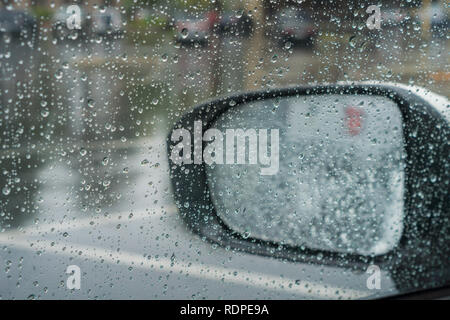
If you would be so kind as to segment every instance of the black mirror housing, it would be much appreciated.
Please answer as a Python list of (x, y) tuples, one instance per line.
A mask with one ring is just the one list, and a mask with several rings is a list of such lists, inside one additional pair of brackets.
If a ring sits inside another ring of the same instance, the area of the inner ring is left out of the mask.
[[(304, 247), (294, 247), (279, 243), (269, 242), (244, 236), (232, 230), (217, 216), (208, 185), (204, 163), (176, 164), (169, 157), (170, 173), (174, 195), (180, 214), (189, 228), (203, 238), (226, 248), (295, 262), (312, 263), (346, 267), (363, 270), (370, 264), (377, 264), (393, 270), (398, 270), (414, 260), (415, 265), (421, 265), (424, 269), (448, 273), (449, 251), (450, 217), (449, 200), (450, 172), (449, 152), (450, 132), (448, 116), (434, 106), (433, 98), (422, 97), (415, 89), (387, 84), (345, 84), (339, 85), (307, 86), (243, 93), (211, 101), (198, 106), (184, 116), (173, 129), (186, 128), (193, 132), (195, 120), (203, 123), (202, 132), (206, 131), (217, 118), (231, 108), (238, 108), (245, 103), (266, 99), (325, 94), (374, 95), (387, 97), (396, 103), (402, 115), (406, 159), (404, 203), (404, 229), (399, 243), (395, 249), (383, 255), (362, 256), (362, 255), (315, 250)], [(172, 131), (168, 138), (168, 153), (170, 154), (178, 141), (172, 141)], [(450, 280), (448, 274), (436, 278)], [(429, 256), (435, 257), (430, 261)], [(449, 108), (448, 103), (444, 108)]]

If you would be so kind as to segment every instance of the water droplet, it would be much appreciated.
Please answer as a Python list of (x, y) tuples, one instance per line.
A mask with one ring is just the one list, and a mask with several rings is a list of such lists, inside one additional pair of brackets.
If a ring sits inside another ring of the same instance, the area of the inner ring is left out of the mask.
[(63, 71), (62, 69), (58, 69), (55, 74), (55, 78), (57, 79), (61, 79), (63, 76)]
[(186, 39), (189, 33), (187, 28), (183, 28), (181, 31), (181, 37), (184, 39)]
[(355, 46), (356, 48), (356, 40), (357, 40), (355, 35), (354, 35), (350, 37), (349, 40), (349, 45), (354, 48)]
[(93, 99), (88, 99), (87, 103), (89, 108), (94, 108), (95, 102)]
[(8, 186), (4, 186), (2, 190), (2, 193), (5, 195), (9, 195), (11, 191), (10, 187)]
[(49, 113), (49, 111), (45, 109), (43, 110), (41, 110), (41, 116), (45, 118), (48, 117)]
[(87, 154), (87, 150), (83, 148), (80, 149), (80, 154), (81, 156), (85, 156)]

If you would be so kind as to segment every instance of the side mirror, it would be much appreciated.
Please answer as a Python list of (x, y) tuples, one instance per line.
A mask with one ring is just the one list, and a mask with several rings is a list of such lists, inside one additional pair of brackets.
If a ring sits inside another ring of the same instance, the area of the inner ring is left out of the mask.
[(232, 249), (294, 261), (360, 268), (372, 263), (393, 266), (403, 264), (409, 257), (424, 264), (430, 264), (430, 254), (434, 257), (433, 267), (444, 264), (448, 270), (450, 220), (449, 203), (449, 103), (447, 99), (418, 88), (384, 84), (310, 86), (245, 93), (203, 104), (187, 114), (177, 123), (168, 138), (169, 163), (174, 195), (180, 214), (192, 230), (210, 241)]

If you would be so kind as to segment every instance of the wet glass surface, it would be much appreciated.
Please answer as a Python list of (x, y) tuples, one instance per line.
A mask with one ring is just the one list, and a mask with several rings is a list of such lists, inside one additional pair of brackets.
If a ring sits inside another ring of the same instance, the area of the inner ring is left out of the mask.
[[(55, 31), (56, 13), (63, 5), (58, 2), (43, 1), (38, 7), (26, 0), (1, 6), (2, 18), (15, 10), (23, 10), (34, 17), (37, 27), (29, 32), (24, 23), (20, 36), (0, 24), (0, 298), (231, 298), (354, 298), (374, 295), (367, 287), (365, 274), (339, 268), (290, 263), (232, 251), (207, 243), (187, 230), (175, 207), (168, 169), (165, 139), (173, 124), (195, 105), (207, 99), (240, 91), (325, 82), (378, 80), (423, 86), (448, 98), (450, 91), (448, 74), (449, 52), (448, 33), (432, 20), (414, 16), (426, 9), (419, 6), (402, 8), (412, 14), (404, 25), (385, 26), (373, 32), (365, 28), (365, 6), (321, 7), (310, 11), (315, 31), (313, 46), (281, 40), (272, 33), (277, 4), (259, 9), (231, 1), (215, 7), (201, 1), (180, 7), (204, 21), (203, 12), (216, 11), (239, 17), (244, 13), (253, 19), (254, 29), (250, 36), (244, 32), (220, 33), (215, 29), (206, 31), (207, 41), (184, 42), (190, 31), (178, 28), (173, 20), (175, 7), (164, 2), (128, 2), (115, 6), (122, 19), (117, 34), (103, 33), (83, 22), (80, 31)], [(67, 289), (67, 266), (76, 264), (82, 271), (81, 290)], [(385, 281), (380, 295), (398, 292), (396, 286), (384, 270)], [(83, 7), (83, 12), (105, 11), (109, 4), (93, 2)]]

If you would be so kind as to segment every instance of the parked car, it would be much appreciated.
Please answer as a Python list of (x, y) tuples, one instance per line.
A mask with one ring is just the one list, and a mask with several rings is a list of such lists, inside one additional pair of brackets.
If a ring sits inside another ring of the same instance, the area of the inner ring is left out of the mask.
[(308, 46), (312, 46), (316, 31), (316, 30), (312, 20), (308, 12), (297, 8), (287, 8), (280, 11), (275, 17), (273, 35), (283, 46), (286, 42), (290, 42), (293, 44), (299, 44)]
[(448, 28), (450, 24), (450, 20), (444, 8), (438, 3), (434, 3), (430, 8), (431, 22), (431, 31), (434, 38), (443, 38), (448, 37)]
[(123, 31), (123, 23), (122, 18), (120, 13), (116, 8), (109, 7), (104, 10), (97, 11), (93, 14), (92, 21), (92, 32), (98, 35), (103, 36), (116, 36), (120, 35)]
[(174, 21), (175, 30), (177, 31), (176, 41), (182, 44), (189, 45), (195, 44), (206, 45), (208, 42), (208, 38), (212, 31), (213, 31), (214, 25), (217, 21), (217, 16), (212, 12), (208, 12), (203, 14), (190, 14), (176, 15)]
[(30, 38), (36, 33), (37, 29), (37, 24), (35, 18), (26, 12), (19, 10), (14, 10), (0, 9), (0, 34), (9, 34), (13, 37), (17, 38), (22, 37), (26, 38)]
[(240, 14), (235, 12), (226, 12), (220, 17), (219, 28), (219, 33), (222, 35), (230, 35), (247, 37), (251, 34), (252, 30), (253, 24), (251, 17), (244, 13)]
[(408, 16), (406, 12), (398, 8), (389, 8), (391, 9), (387, 9), (381, 10), (381, 27), (384, 28), (403, 26), (407, 23), (408, 19)]

